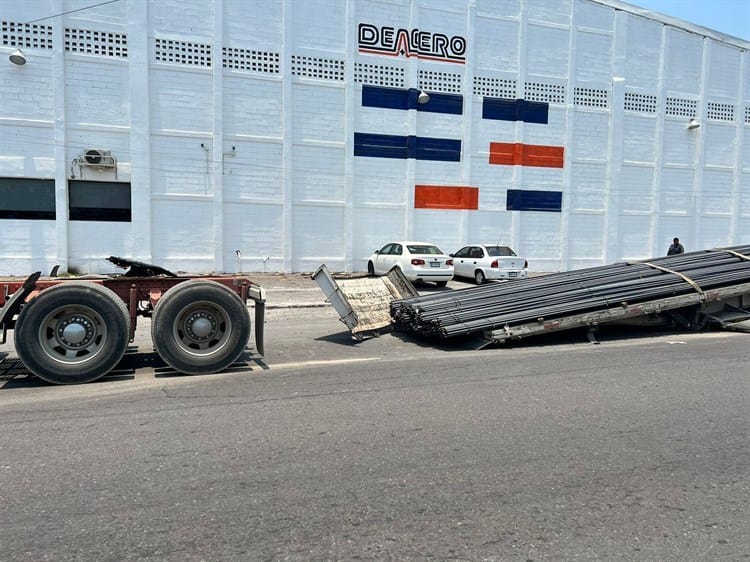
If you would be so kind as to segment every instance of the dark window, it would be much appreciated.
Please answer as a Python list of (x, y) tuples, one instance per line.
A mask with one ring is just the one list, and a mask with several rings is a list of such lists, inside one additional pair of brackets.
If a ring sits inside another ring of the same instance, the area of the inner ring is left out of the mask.
[(488, 246), (487, 249), (489, 255), (494, 257), (503, 256), (516, 256), (516, 254), (511, 248), (504, 246)]
[(76, 221), (131, 222), (131, 188), (130, 183), (84, 181), (69, 181), (69, 220)]
[(420, 255), (438, 255), (442, 253), (442, 252), (438, 247), (430, 245), (409, 245), (407, 247), (410, 253)]
[(5, 178), (0, 178), (0, 219), (55, 220), (56, 216), (55, 209), (55, 182), (51, 179)]

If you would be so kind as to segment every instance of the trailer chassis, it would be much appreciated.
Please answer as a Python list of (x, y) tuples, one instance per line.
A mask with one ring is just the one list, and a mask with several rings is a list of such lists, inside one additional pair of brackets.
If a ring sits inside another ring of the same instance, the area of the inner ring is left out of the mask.
[(535, 321), (485, 331), (483, 335), (486, 343), (501, 343), (535, 335), (583, 327), (594, 328), (604, 324), (631, 323), (641, 321), (649, 317), (660, 316), (671, 318), (684, 328), (692, 330), (702, 329), (711, 320), (721, 323), (721, 315), (726, 309), (745, 312), (738, 315), (738, 319), (747, 319), (750, 315), (746, 308), (750, 293), (750, 282), (728, 287), (635, 303), (624, 302), (607, 309), (553, 318), (540, 317)]
[(156, 351), (169, 366), (188, 374), (203, 374), (221, 371), (239, 359), (246, 347), (252, 327), (247, 305), (250, 299), (254, 303), (255, 341), (257, 352), (264, 354), (265, 291), (250, 279), (242, 276), (178, 276), (161, 267), (112, 256), (108, 259), (117, 266), (129, 268), (125, 274), (116, 276), (42, 277), (39, 271), (26, 278), (0, 278), (0, 343), (7, 342), (7, 331), (13, 329), (16, 352), (24, 365), (35, 375), (49, 382), (60, 384), (89, 382), (103, 376), (118, 364), (128, 344), (135, 339), (138, 317), (151, 317), (151, 335)]

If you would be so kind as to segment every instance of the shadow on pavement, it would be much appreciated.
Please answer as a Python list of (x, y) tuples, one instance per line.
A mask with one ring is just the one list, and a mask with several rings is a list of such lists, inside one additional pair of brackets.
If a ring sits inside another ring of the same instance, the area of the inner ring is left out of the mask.
[[(203, 376), (209, 375), (191, 375), (180, 372), (167, 365), (155, 351), (147, 352), (139, 352), (137, 346), (129, 346), (122, 360), (114, 369), (101, 378), (86, 384), (94, 384), (130, 380), (134, 380), (138, 371), (145, 369), (152, 371), (154, 378)], [(38, 378), (28, 371), (18, 358), (7, 358), (8, 353), (3, 352), (0, 356), (0, 390), (49, 386), (57, 386)], [(268, 366), (263, 362), (262, 358), (254, 356), (252, 352), (248, 347), (239, 360), (220, 373), (245, 373), (256, 365), (262, 370), (268, 370)]]
[(372, 333), (363, 334), (363, 340), (356, 340), (349, 330), (331, 334), (318, 337), (315, 338), (315, 341), (320, 341), (344, 345), (352, 346), (367, 340), (379, 336)]

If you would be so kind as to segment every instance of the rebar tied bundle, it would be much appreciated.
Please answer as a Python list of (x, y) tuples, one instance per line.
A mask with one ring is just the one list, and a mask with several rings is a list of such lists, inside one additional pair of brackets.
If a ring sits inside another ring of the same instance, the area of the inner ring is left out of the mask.
[(390, 312), (395, 329), (430, 337), (447, 338), (506, 327), (510, 327), (542, 319), (549, 320), (575, 314), (605, 310), (612, 307), (638, 303), (736, 285), (750, 282), (750, 246), (735, 246), (687, 253), (635, 262), (625, 262), (534, 277), (502, 283), (494, 283), (447, 292), (443, 292), (390, 302)]

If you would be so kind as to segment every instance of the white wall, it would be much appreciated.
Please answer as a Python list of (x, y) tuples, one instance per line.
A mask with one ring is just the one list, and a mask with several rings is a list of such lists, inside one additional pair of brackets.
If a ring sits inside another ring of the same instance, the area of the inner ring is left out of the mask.
[[(364, 271), (368, 254), (392, 238), (429, 239), (451, 251), (468, 242), (503, 242), (529, 258), (532, 270), (553, 271), (662, 255), (674, 235), (690, 250), (750, 242), (750, 44), (635, 15), (594, 0), (331, 0), (266, 2), (238, 0), (129, 0), (39, 22), (50, 27), (52, 44), (23, 47), (29, 63), (17, 67), (6, 60), (13, 44), (0, 44), (0, 177), (54, 178), (56, 183), (57, 221), (0, 220), (0, 274), (21, 274), (59, 264), (86, 272), (111, 271), (106, 255), (129, 255), (180, 271), (236, 271), (238, 262), (242, 271), (312, 271), (324, 261), (331, 270)], [(464, 37), (468, 43), (463, 64), (357, 52), (357, 25), (362, 22)], [(132, 182), (133, 203), (131, 223), (84, 223), (67, 221), (67, 179), (71, 176)], [(354, 132), (461, 139), (460, 163), (354, 156)], [(463, 95), (463, 115), (362, 107), (363, 83)], [(488, 162), (490, 141), (565, 147), (563, 168), (493, 165)], [(482, 95), (549, 102), (548, 124), (482, 119)], [(478, 210), (415, 209), (415, 185), (471, 186), (480, 189)], [(82, 0), (0, 1), (3, 26), (84, 7)], [(560, 212), (507, 211), (508, 189), (563, 192)], [(79, 53), (65, 46), (71, 29), (97, 49), (102, 46), (94, 31), (128, 38), (126, 55)], [(118, 159), (118, 170), (73, 169), (70, 163), (89, 147), (111, 149)], [(686, 129), (693, 115), (701, 127)]]

